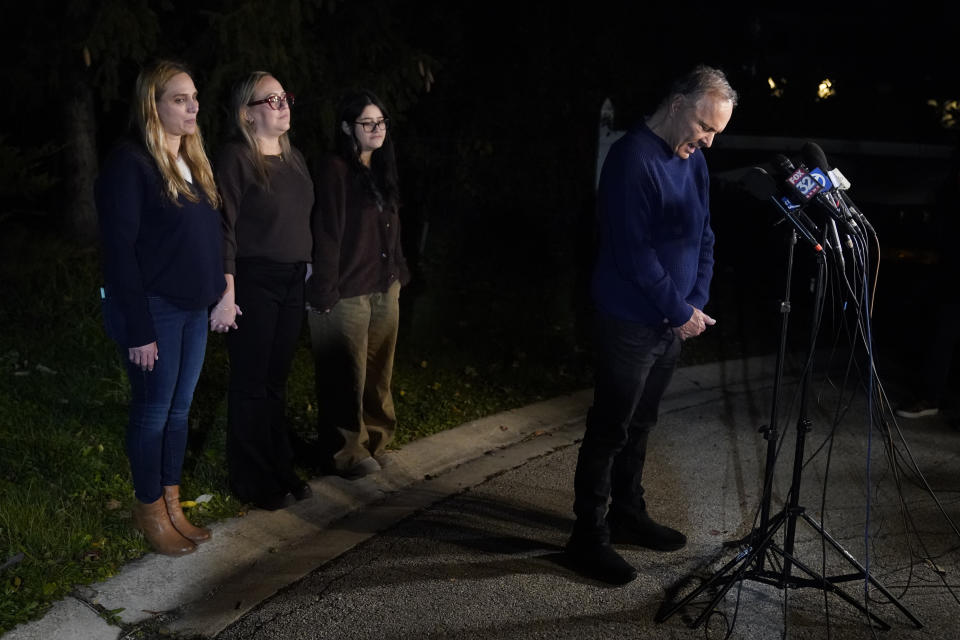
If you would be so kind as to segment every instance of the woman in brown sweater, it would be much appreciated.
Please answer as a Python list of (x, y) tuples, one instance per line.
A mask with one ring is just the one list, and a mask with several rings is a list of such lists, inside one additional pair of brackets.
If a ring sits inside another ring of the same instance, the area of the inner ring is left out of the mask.
[(240, 139), (222, 148), (215, 168), (223, 200), (224, 262), (228, 291), (211, 318), (211, 329), (226, 332), (230, 363), (228, 406), (227, 456), (230, 487), (237, 497), (265, 509), (274, 510), (311, 495), (310, 487), (295, 474), (285, 415), (286, 384), (302, 326), (306, 267), (311, 255), (310, 214), (314, 201), (313, 184), (303, 157), (288, 141), (293, 98), (271, 74), (258, 70), (235, 87), (232, 108)]

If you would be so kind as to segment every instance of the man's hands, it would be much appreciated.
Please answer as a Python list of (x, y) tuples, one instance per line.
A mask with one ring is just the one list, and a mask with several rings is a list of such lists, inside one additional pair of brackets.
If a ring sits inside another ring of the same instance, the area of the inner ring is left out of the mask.
[(682, 340), (684, 340), (695, 337), (703, 333), (707, 326), (711, 326), (716, 324), (716, 320), (706, 314), (697, 308), (691, 307), (693, 312), (689, 320), (681, 326), (672, 328), (675, 335)]

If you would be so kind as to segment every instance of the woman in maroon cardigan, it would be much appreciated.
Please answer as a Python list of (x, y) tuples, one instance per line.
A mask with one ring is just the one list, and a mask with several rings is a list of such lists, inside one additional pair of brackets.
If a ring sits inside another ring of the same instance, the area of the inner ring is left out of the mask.
[(397, 172), (386, 109), (374, 94), (363, 90), (347, 95), (340, 103), (335, 127), (336, 153), (324, 158), (315, 173), (316, 201), (312, 218), (313, 242), (313, 272), (307, 284), (308, 319), (315, 361), (319, 439), (326, 458), (322, 462), (335, 473), (354, 479), (380, 470), (379, 458), (392, 439), (397, 424), (390, 384), (398, 329), (398, 299), (400, 287), (410, 279), (401, 247)]

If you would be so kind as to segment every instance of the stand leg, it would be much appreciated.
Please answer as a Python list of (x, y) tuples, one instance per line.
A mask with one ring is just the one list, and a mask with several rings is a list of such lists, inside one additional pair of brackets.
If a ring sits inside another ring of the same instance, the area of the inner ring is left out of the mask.
[(922, 628), (923, 624), (891, 593), (872, 576), (867, 577), (866, 568), (848, 551), (828, 533), (824, 529), (817, 521), (804, 512), (802, 518), (813, 528), (844, 558), (858, 571), (855, 575), (835, 576), (826, 579), (832, 582), (843, 582), (857, 579), (861, 580), (866, 579), (905, 615), (909, 619), (913, 622), (916, 628)]
[[(735, 582), (745, 579), (746, 572), (755, 561), (762, 568), (762, 556), (771, 544), (773, 536), (785, 520), (782, 513), (770, 521), (762, 539), (739, 553), (722, 567), (709, 579), (677, 603), (655, 617), (655, 622), (663, 622), (714, 585), (719, 583), (723, 585), (707, 606), (705, 613), (701, 614), (690, 626), (694, 628), (700, 624), (705, 616), (713, 609)], [(726, 573), (739, 566), (732, 575), (726, 577)], [(759, 532), (755, 530), (753, 535), (760, 536)]]
[(778, 550), (783, 556), (785, 561), (796, 567), (809, 576), (809, 579), (804, 579), (793, 576), (789, 576), (784, 586), (796, 587), (811, 586), (836, 595), (866, 615), (883, 630), (889, 630), (890, 626), (875, 614), (870, 611), (865, 605), (845, 592), (828, 579), (822, 576), (792, 555), (782, 550)]

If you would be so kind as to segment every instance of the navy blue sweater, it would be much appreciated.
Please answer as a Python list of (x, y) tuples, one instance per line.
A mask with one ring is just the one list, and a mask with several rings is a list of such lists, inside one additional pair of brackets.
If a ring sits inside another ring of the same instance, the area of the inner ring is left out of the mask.
[(142, 346), (157, 340), (147, 301), (148, 296), (160, 297), (185, 310), (203, 309), (216, 302), (225, 289), (222, 255), (222, 236), (219, 212), (202, 196), (196, 204), (180, 195), (177, 207), (164, 192), (160, 173), (154, 161), (141, 145), (128, 142), (120, 145), (109, 155), (96, 182), (95, 193), (102, 242), (103, 266), (107, 294), (118, 315), (121, 326), (113, 337), (124, 347)]
[(599, 187), (599, 249), (592, 281), (594, 302), (601, 311), (621, 319), (651, 326), (667, 324), (674, 327), (684, 324), (692, 315), (691, 305), (702, 310), (707, 301), (712, 274), (714, 236), (709, 223), (709, 174), (701, 151), (685, 159), (678, 157), (665, 141), (641, 123), (612, 145), (603, 165)]

